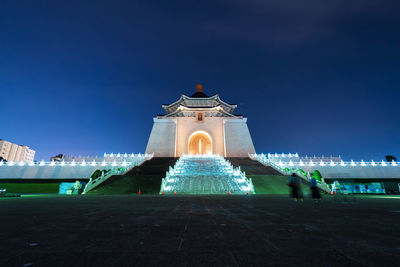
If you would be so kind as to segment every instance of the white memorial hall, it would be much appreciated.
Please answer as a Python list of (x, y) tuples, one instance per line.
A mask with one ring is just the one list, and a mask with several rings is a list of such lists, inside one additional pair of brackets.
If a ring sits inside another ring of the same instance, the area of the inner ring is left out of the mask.
[[(160, 194), (253, 194), (271, 192), (286, 192), (288, 175), (295, 173), (307, 183), (314, 176), (318, 177), (318, 185), (321, 190), (331, 193), (340, 190), (344, 192), (381, 194), (390, 193), (400, 193), (400, 164), (396, 161), (344, 161), (339, 157), (315, 157), (301, 156), (297, 153), (256, 153), (247, 123), (247, 118), (235, 114), (236, 105), (224, 102), (218, 95), (209, 96), (204, 93), (201, 85), (197, 85), (195, 94), (189, 96), (183, 95), (174, 103), (162, 105), (166, 114), (155, 116), (145, 152), (136, 154), (127, 152), (105, 153), (101, 156), (78, 157), (74, 156), (65, 156), (59, 161), (47, 161), (19, 160), (0, 161), (0, 181), (22, 182), (28, 183), (34, 179), (44, 179), (58, 181), (69, 181), (80, 180), (86, 182), (84, 194), (106, 186), (112, 182), (116, 184), (132, 185), (134, 180), (152, 182), (156, 188), (160, 188)], [(111, 184), (109, 193), (136, 193), (139, 188), (123, 186), (117, 192)], [(148, 190), (144, 182), (140, 189)], [(96, 171), (100, 176), (93, 176)]]
[(210, 97), (203, 92), (201, 85), (197, 85), (196, 92), (190, 96), (182, 95), (179, 100), (171, 104), (163, 105), (167, 115), (158, 116), (154, 119), (154, 123), (146, 149), (146, 154), (152, 154), (153, 152), (155, 157), (179, 157), (184, 154), (218, 154), (225, 157), (248, 157), (249, 154), (255, 153), (253, 142), (247, 124), (247, 119), (240, 115), (233, 114), (236, 105), (227, 103), (221, 100), (218, 94)]

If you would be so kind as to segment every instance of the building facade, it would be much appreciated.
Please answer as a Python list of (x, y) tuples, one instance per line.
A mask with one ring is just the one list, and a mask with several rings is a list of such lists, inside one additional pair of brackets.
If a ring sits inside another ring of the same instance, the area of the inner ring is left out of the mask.
[(253, 142), (247, 124), (247, 119), (240, 115), (234, 115), (233, 112), (237, 105), (229, 104), (221, 100), (218, 94), (210, 97), (203, 93), (201, 84), (196, 87), (196, 93), (191, 96), (182, 95), (179, 100), (173, 103), (161, 106), (166, 110), (166, 115), (161, 115), (154, 118), (154, 122), (146, 150), (148, 154), (154, 153), (154, 157), (179, 157), (184, 154), (218, 154), (225, 157), (248, 157), (248, 153), (255, 153)]
[(30, 162), (34, 160), (35, 152), (35, 151), (24, 145), (18, 145), (4, 140), (0, 140), (0, 157), (8, 161), (20, 162), (22, 161), (26, 162)]

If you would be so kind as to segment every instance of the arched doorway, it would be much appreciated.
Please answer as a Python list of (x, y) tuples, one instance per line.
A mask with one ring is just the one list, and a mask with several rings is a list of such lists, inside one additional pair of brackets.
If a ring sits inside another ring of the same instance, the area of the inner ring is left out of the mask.
[(212, 140), (209, 134), (203, 131), (197, 131), (193, 133), (192, 133), (190, 137), (189, 136), (188, 149), (188, 153), (191, 154), (212, 154)]

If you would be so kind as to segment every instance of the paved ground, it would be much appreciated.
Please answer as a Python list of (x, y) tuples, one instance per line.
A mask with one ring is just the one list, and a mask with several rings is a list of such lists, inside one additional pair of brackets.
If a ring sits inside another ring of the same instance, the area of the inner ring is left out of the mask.
[(400, 198), (357, 198), (350, 202), (326, 197), (319, 205), (307, 200), (303, 203), (294, 203), (285, 196), (211, 196), (193, 197), (116, 195), (112, 196), (42, 196), (13, 199), (0, 199), (0, 266), (197, 266), (274, 266), (400, 266)]

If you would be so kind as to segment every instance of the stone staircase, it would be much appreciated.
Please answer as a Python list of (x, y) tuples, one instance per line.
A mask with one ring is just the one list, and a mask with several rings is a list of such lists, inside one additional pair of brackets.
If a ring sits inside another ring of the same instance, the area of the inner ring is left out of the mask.
[(269, 166), (264, 165), (258, 161), (252, 159), (248, 157), (246, 158), (227, 158), (232, 164), (233, 166), (238, 167), (240, 166), (242, 171), (243, 171), (248, 175), (278, 175), (278, 176), (282, 175), (280, 172), (273, 168)]
[(110, 178), (93, 190), (88, 193), (91, 194), (137, 194), (140, 189), (143, 194), (158, 194), (160, 189), (161, 181), (169, 167), (174, 165), (177, 160), (176, 158), (157, 158), (153, 157), (152, 159), (146, 161), (139, 166), (137, 166), (123, 175), (115, 175)]
[(162, 182), (160, 193), (193, 194), (253, 194), (254, 190), (252, 182), (246, 176), (239, 168), (234, 168), (230, 162), (218, 155), (200, 155), (196, 156), (190, 155), (183, 155), (176, 163), (174, 168), (170, 168)]

